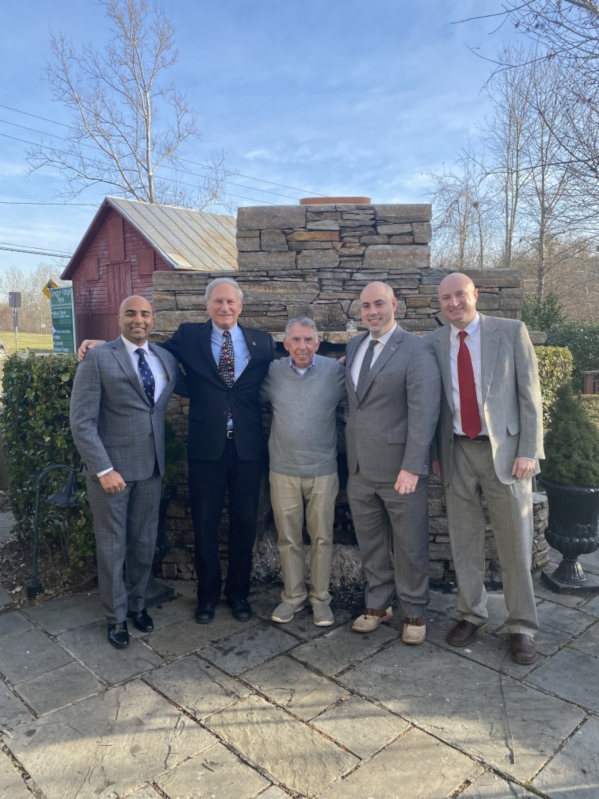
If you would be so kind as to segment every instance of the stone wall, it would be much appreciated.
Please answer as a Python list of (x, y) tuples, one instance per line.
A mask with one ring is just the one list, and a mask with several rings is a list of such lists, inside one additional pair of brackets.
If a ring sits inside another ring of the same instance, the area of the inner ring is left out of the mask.
[[(394, 288), (398, 301), (396, 317), (403, 328), (421, 335), (443, 323), (437, 298), (437, 285), (450, 270), (430, 269), (431, 207), (427, 205), (321, 205), (239, 208), (237, 222), (238, 272), (231, 272), (244, 291), (243, 324), (267, 330), (281, 343), (288, 319), (305, 315), (315, 319), (324, 340), (320, 353), (338, 358), (344, 351), (346, 343), (361, 327), (358, 297), (363, 287), (372, 280), (384, 280)], [(156, 272), (154, 278), (155, 330), (153, 340), (162, 340), (172, 334), (181, 322), (207, 320), (203, 297), (206, 285), (215, 277), (223, 277), (223, 273), (175, 272)], [(347, 473), (344, 449), (343, 428), (346, 409), (339, 408), (339, 465), (341, 488), (335, 511), (333, 584), (340, 588), (363, 580), (345, 489)], [(495, 316), (519, 318), (523, 302), (522, 277), (518, 270), (481, 270), (468, 272), (479, 289), (479, 310)], [(163, 564), (164, 576), (192, 577), (193, 528), (187, 500), (186, 467), (182, 468), (179, 497), (170, 506), (167, 528), (173, 548)], [(442, 487), (433, 477), (429, 493), (431, 579), (438, 584), (454, 580)], [(275, 531), (269, 504), (266, 468), (261, 497), (254, 573), (259, 579), (280, 574)], [(544, 538), (546, 504), (542, 495), (535, 496), (535, 567), (547, 561), (547, 545)], [(182, 437), (186, 437), (188, 401), (172, 398), (168, 415)], [(486, 556), (487, 582), (500, 582), (501, 576), (492, 534), (488, 526)], [(221, 551), (226, 559), (226, 508), (221, 526)], [(264, 432), (267, 439), (271, 419), (264, 410)]]

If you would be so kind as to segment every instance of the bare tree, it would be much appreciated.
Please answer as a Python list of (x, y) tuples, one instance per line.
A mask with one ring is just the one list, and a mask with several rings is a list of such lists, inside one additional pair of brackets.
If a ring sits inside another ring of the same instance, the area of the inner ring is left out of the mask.
[(445, 169), (427, 173), (434, 187), (429, 195), (434, 209), (433, 225), (435, 232), (435, 241), (441, 253), (441, 261), (447, 262), (452, 261), (459, 268), (483, 268), (488, 265), (486, 261), (486, 245), (493, 238), (491, 234), (492, 216), (492, 202), (490, 194), (490, 185), (486, 178), (486, 173), (470, 143), (450, 170)]
[(37, 268), (30, 272), (25, 272), (16, 266), (0, 268), (0, 317), (9, 327), (0, 329), (8, 330), (12, 329), (12, 311), (8, 309), (8, 292), (20, 292), (22, 305), (19, 311), (19, 326), (21, 331), (27, 333), (52, 333), (50, 302), (43, 293), (43, 289), (51, 279), (59, 286), (67, 286), (71, 283), (60, 280), (61, 267), (48, 264), (39, 264)]
[(195, 175), (188, 170), (184, 174), (199, 178), (192, 183), (164, 176), (164, 167), (180, 168), (179, 151), (184, 143), (199, 138), (195, 116), (184, 95), (164, 79), (164, 75), (176, 62), (178, 55), (174, 42), (174, 30), (170, 18), (158, 6), (149, 12), (147, 0), (99, 0), (111, 24), (111, 39), (101, 52), (88, 43), (78, 49), (61, 33), (51, 33), (51, 55), (46, 63), (45, 72), (55, 98), (72, 112), (72, 122), (66, 134), (67, 143), (58, 146), (43, 143), (27, 152), (32, 170), (47, 166), (57, 168), (68, 181), (68, 188), (62, 195), (73, 198), (87, 187), (98, 184), (110, 186), (127, 196), (151, 203), (167, 202), (204, 207), (224, 200), (224, 173), (222, 159), (213, 160), (206, 176)]

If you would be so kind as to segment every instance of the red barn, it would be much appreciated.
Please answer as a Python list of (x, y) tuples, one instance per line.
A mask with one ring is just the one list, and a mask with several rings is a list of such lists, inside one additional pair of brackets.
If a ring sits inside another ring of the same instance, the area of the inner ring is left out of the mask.
[(152, 299), (154, 271), (181, 270), (215, 271), (237, 269), (236, 226), (234, 216), (212, 214), (178, 207), (154, 204), (114, 197), (106, 197), (61, 277), (72, 282), (74, 286), (77, 344), (86, 338), (113, 339), (120, 335), (116, 318), (121, 301), (133, 293)]

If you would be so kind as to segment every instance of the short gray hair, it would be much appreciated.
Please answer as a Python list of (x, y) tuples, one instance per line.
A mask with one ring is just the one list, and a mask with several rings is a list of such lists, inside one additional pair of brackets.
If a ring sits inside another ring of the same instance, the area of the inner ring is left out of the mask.
[(318, 331), (315, 322), (311, 318), (307, 317), (300, 317), (289, 320), (285, 329), (285, 338), (289, 337), (290, 330), (292, 326), (298, 324), (305, 327), (310, 327), (313, 331), (317, 339), (319, 336)]
[(243, 303), (243, 293), (237, 281), (232, 278), (226, 277), (220, 277), (213, 280), (206, 286), (204, 299), (206, 303), (209, 301), (212, 290), (222, 284), (229, 284), (236, 288), (239, 296), (239, 301)]

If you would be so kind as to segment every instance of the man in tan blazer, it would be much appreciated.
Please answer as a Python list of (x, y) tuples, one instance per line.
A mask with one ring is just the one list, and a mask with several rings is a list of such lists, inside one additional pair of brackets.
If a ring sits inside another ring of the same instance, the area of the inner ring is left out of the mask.
[(438, 367), (429, 342), (400, 328), (394, 318), (397, 302), (390, 285), (377, 281), (366, 286), (360, 295), (361, 317), (369, 332), (354, 337), (347, 346), (346, 379), (349, 411), (346, 429), (348, 476), (347, 493), (367, 582), (364, 613), (354, 621), (352, 630), (362, 633), (370, 632), (392, 617), (391, 600), (395, 589), (404, 614), (403, 643), (415, 645), (422, 643), (426, 637), (425, 610), (429, 600), (428, 506), (429, 453), (438, 420), (441, 386)]
[(485, 570), (485, 514), (481, 501), (484, 494), (502, 569), (504, 594), (508, 610), (506, 626), (511, 635), (510, 655), (515, 662), (525, 664), (533, 663), (537, 655), (533, 640), (538, 624), (531, 575), (533, 523), (532, 475), (539, 472), (538, 459), (543, 458), (542, 409), (537, 360), (525, 325), (521, 321), (483, 316), (476, 311), (478, 292), (470, 278), (463, 274), (454, 273), (445, 277), (438, 288), (441, 310), (450, 323), (430, 334), (442, 376), (443, 391), (437, 441), (440, 460), (433, 460), (433, 472), (442, 479), (445, 491), (451, 545), (458, 586), (458, 610), (462, 619), (449, 633), (447, 641), (454, 646), (467, 646), (477, 633), (483, 632), (487, 624), (486, 593), (483, 582)]

